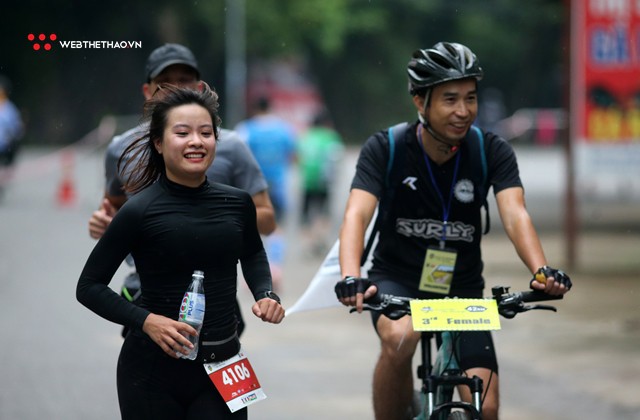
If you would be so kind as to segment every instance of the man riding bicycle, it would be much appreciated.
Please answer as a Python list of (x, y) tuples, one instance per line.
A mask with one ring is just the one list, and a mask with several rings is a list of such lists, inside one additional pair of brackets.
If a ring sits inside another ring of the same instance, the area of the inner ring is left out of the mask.
[[(385, 191), (387, 168), (390, 161), (390, 141), (388, 129), (371, 135), (361, 150), (340, 233), (340, 263), (343, 280), (336, 285), (336, 293), (343, 304), (362, 310), (363, 300), (378, 292), (424, 299), (446, 297), (483, 298), (484, 279), (480, 245), (482, 233), (482, 207), (485, 202), (480, 191), (486, 190), (476, 173), (479, 149), (470, 142), (481, 142), (486, 163), (486, 181), (493, 189), (503, 225), (521, 260), (532, 273), (541, 273), (540, 280), (532, 280), (530, 286), (552, 295), (564, 294), (571, 288), (570, 278), (561, 271), (548, 267), (540, 241), (525, 206), (524, 193), (514, 152), (507, 142), (494, 134), (472, 128), (478, 109), (477, 83), (484, 75), (476, 55), (466, 46), (457, 43), (439, 42), (431, 48), (416, 50), (408, 64), (409, 91), (418, 113), (418, 121), (408, 125), (395, 140), (395, 148), (403, 151), (401, 184), (397, 185), (379, 226), (379, 239), (373, 254), (373, 264), (366, 279), (359, 278), (366, 230)], [(406, 418), (413, 394), (412, 359), (421, 335), (412, 330), (410, 317), (404, 317), (395, 321), (372, 312), (373, 323), (381, 342), (381, 351), (375, 368), (373, 382), (373, 403), (376, 420)], [(468, 376), (477, 375), (483, 380), (486, 390), (483, 406), (484, 419), (496, 419), (499, 405), (497, 360), (491, 334), (486, 331), (461, 333), (459, 363)], [(460, 388), (461, 398), (470, 402), (469, 390)]]

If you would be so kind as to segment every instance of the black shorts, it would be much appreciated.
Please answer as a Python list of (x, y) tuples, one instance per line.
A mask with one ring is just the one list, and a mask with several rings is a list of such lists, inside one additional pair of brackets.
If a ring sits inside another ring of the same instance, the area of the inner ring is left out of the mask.
[(17, 155), (18, 150), (18, 146), (17, 142), (12, 142), (7, 148), (0, 150), (0, 167), (4, 166), (7, 167), (12, 166), (14, 162)]
[[(494, 345), (490, 331), (467, 331), (454, 334), (459, 345), (458, 361), (461, 369), (465, 370), (479, 367), (489, 369), (497, 373), (498, 369), (497, 359)], [(426, 292), (417, 291), (402, 284), (393, 281), (387, 280), (374, 279), (370, 278), (376, 285), (378, 289), (378, 293), (382, 293), (406, 297), (414, 297), (418, 299), (427, 299), (442, 298), (442, 296)], [(460, 298), (482, 298), (482, 291), (471, 291), (461, 291), (455, 295)], [(372, 310), (371, 315), (374, 328), (377, 328), (377, 322), (381, 314)], [(438, 346), (441, 342), (439, 333), (435, 333)]]
[(322, 215), (328, 213), (328, 191), (305, 191), (303, 199), (302, 212), (302, 217), (301, 222), (307, 226), (317, 215)]
[(169, 356), (144, 333), (138, 330), (132, 330), (126, 337), (118, 360), (117, 377), (118, 399), (123, 420), (141, 420), (145, 419), (164, 420), (173, 420), (177, 419), (192, 420), (208, 418), (223, 419), (247, 419), (247, 408), (232, 413), (209, 378), (201, 363), (184, 359), (175, 359)]

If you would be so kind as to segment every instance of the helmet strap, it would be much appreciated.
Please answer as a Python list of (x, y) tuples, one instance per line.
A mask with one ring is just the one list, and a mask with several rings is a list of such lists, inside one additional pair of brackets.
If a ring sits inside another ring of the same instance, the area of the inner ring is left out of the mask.
[(437, 141), (447, 146), (449, 149), (448, 153), (455, 153), (459, 148), (459, 144), (453, 146), (448, 142), (440, 135), (436, 133), (428, 123), (427, 118), (426, 120), (427, 109), (429, 105), (432, 88), (428, 88), (425, 94), (424, 103), (423, 113), (418, 112), (418, 116), (419, 120), (428, 133)]
[(449, 148), (449, 153), (455, 153), (459, 148), (459, 144), (453, 145), (452, 145), (448, 142), (441, 136), (434, 131), (430, 125), (425, 121), (424, 122), (424, 118), (420, 118), (422, 125), (431, 136), (437, 141), (445, 145)]
[(435, 131), (429, 124), (429, 121), (427, 121), (427, 108), (429, 108), (429, 103), (431, 99), (431, 87), (425, 92), (424, 99), (424, 104), (422, 112), (418, 112), (418, 118), (424, 129), (428, 131), (431, 136), (439, 142), (445, 145), (449, 148), (449, 153), (454, 153), (460, 148), (460, 144), (453, 145), (444, 139), (444, 137), (437, 133)]

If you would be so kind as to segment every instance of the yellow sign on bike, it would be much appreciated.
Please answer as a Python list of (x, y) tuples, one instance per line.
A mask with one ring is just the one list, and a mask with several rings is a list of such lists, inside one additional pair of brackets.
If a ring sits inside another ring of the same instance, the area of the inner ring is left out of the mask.
[(413, 327), (414, 331), (464, 331), (497, 330), (501, 329), (498, 310), (496, 301), (491, 299), (454, 299), (440, 299), (414, 300), (410, 302)]

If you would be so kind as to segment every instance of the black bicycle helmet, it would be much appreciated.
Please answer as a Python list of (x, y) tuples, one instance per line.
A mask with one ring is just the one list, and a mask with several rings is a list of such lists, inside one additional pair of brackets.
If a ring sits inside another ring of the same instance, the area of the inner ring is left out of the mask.
[(473, 77), (480, 81), (483, 76), (483, 71), (475, 54), (467, 47), (458, 43), (440, 42), (429, 49), (423, 49), (417, 50), (413, 53), (412, 58), (409, 62), (407, 70), (409, 82), (409, 93), (412, 95), (438, 84), (449, 81)]

